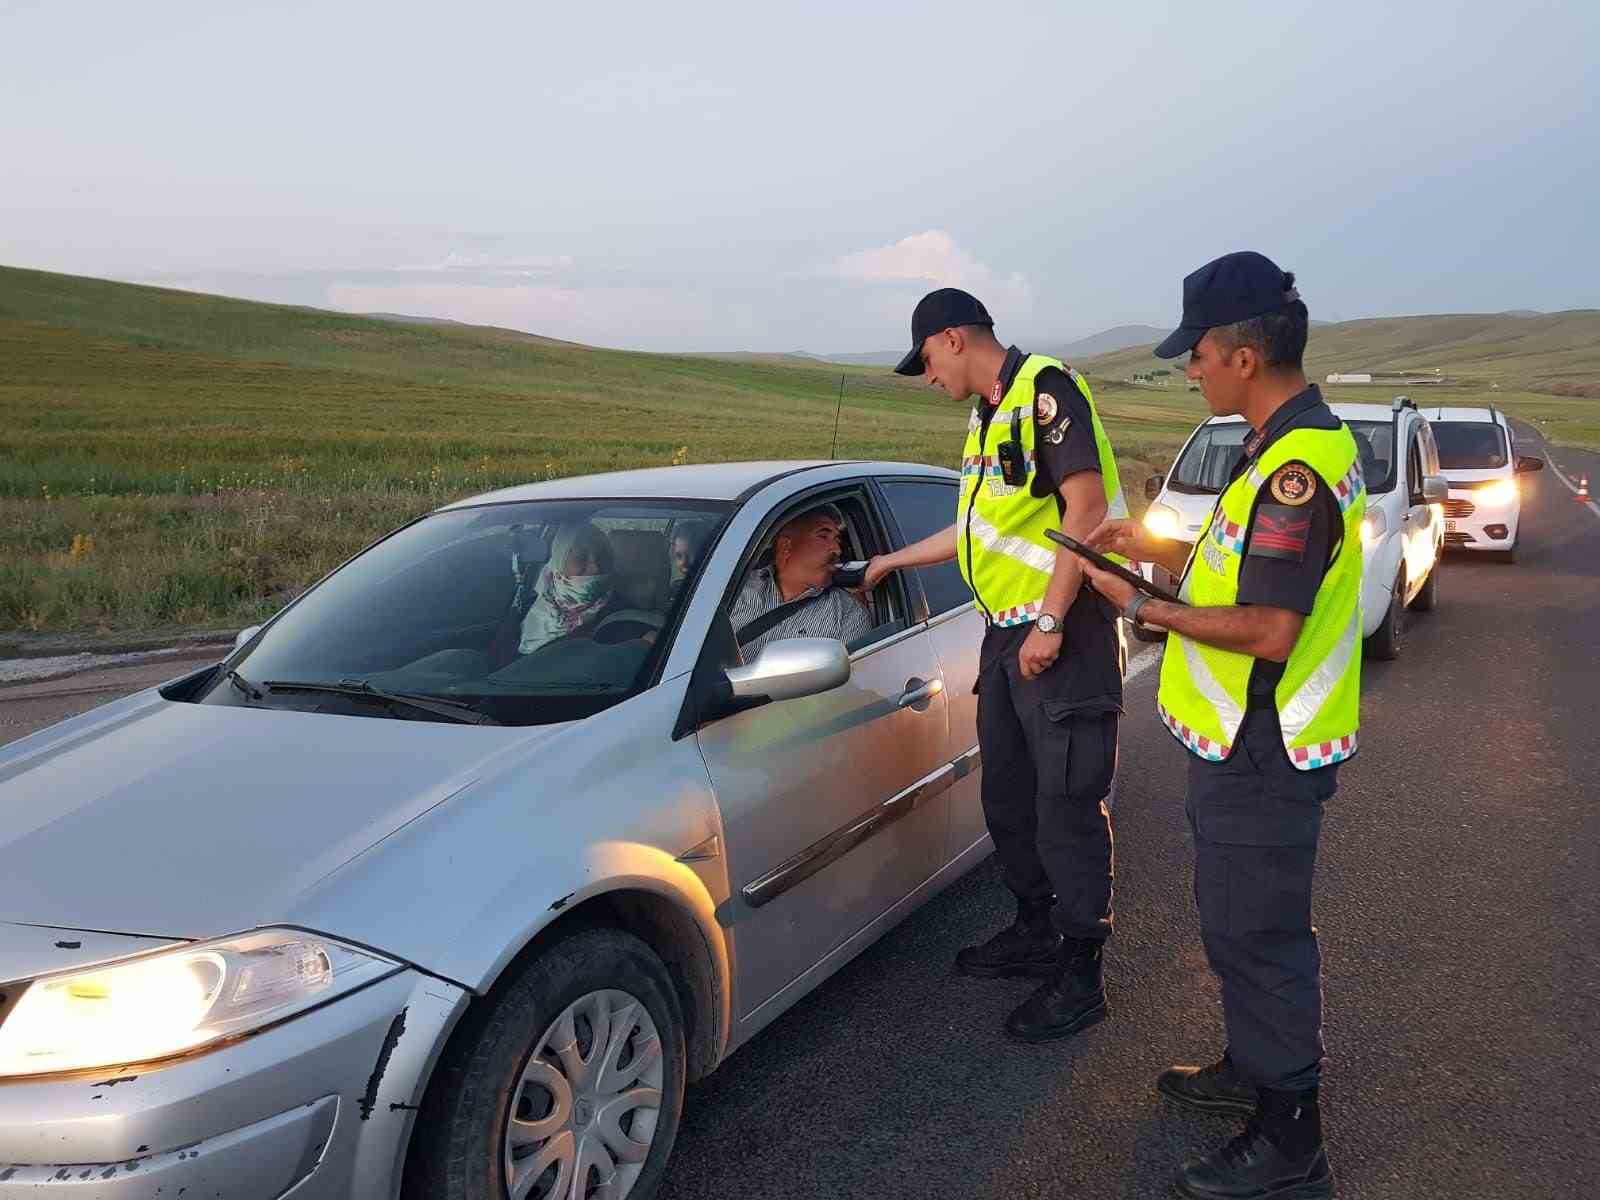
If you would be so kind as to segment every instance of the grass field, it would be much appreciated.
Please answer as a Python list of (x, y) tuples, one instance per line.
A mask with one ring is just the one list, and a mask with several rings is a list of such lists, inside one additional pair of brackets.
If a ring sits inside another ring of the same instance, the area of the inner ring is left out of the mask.
[[(85, 632), (237, 626), (265, 616), (355, 549), (403, 520), (460, 496), (529, 480), (675, 462), (829, 457), (841, 373), (845, 378), (838, 456), (955, 463), (968, 410), (882, 368), (842, 368), (787, 358), (667, 356), (596, 350), (505, 331), (388, 322), (0, 267), (0, 630)], [(1144, 391), (1108, 381), (1097, 395), (1135, 500), (1141, 478), (1167, 457), (1204, 410), (1197, 395)]]

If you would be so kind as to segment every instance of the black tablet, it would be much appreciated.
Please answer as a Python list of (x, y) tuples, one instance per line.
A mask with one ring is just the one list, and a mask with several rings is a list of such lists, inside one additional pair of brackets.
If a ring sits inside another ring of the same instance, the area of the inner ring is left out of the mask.
[(1080, 541), (1055, 529), (1046, 529), (1046, 536), (1091, 562), (1101, 569), (1118, 576), (1152, 597), (1176, 604), (1187, 604), (1177, 594), (1146, 579), (1141, 575), (1119, 564)]

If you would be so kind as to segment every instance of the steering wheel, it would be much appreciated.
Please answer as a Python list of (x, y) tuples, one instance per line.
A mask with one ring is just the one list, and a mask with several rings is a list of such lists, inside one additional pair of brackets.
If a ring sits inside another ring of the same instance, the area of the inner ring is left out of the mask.
[(659, 632), (664, 626), (664, 615), (651, 610), (637, 609), (621, 609), (604, 617), (595, 628), (593, 639), (598, 644), (613, 644), (635, 639), (641, 636), (640, 632), (628, 627), (645, 626), (650, 630)]

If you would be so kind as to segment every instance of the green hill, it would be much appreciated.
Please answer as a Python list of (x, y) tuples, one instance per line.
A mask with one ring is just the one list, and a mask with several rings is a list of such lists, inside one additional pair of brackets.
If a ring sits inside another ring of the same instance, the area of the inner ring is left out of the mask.
[[(846, 382), (838, 432), (838, 456), (955, 463), (968, 410), (882, 368), (842, 367), (785, 355), (687, 356), (600, 350), (501, 329), (346, 315), (18, 269), (0, 270), (0, 630), (118, 629), (245, 622), (269, 611), (375, 535), (451, 498), (534, 479), (676, 462), (829, 456), (842, 374)], [(1129, 473), (1138, 478), (1167, 456), (1201, 412), (1193, 397), (1148, 395), (1113, 382), (1101, 394), (1106, 421)]]
[[(1332, 372), (1439, 373), (1462, 386), (1560, 394), (1583, 394), (1582, 388), (1594, 388), (1590, 395), (1600, 395), (1600, 310), (1575, 310), (1551, 314), (1444, 315), (1370, 319), (1318, 325), (1311, 330), (1307, 351), (1307, 369), (1316, 380)], [(1087, 359), (1077, 365), (1094, 375), (1118, 378), (1166, 365), (1152, 356), (1153, 343)]]

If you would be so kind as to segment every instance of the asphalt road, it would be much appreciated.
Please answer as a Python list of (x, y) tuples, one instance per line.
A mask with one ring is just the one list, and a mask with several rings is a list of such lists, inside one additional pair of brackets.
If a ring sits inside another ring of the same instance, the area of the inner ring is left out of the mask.
[[(1316, 904), (1327, 975), (1326, 1129), (1342, 1199), (1589, 1198), (1600, 1193), (1600, 920), (1600, 793), (1592, 771), (1596, 663), (1600, 660), (1600, 511), (1577, 503), (1552, 470), (1527, 477), (1522, 558), (1514, 567), (1455, 555), (1445, 561), (1439, 612), (1412, 617), (1400, 661), (1364, 665), (1362, 753), (1345, 769), (1326, 816)], [(1170, 1171), (1183, 1156), (1230, 1136), (1233, 1122), (1181, 1112), (1153, 1092), (1154, 1075), (1172, 1061), (1206, 1061), (1221, 1048), (1219, 996), (1199, 946), (1182, 803), (1184, 754), (1154, 719), (1155, 670), (1129, 683), (1117, 811), (1118, 929), (1107, 958), (1112, 1019), (1068, 1043), (1026, 1048), (1005, 1040), (998, 1023), (1029, 985), (959, 979), (949, 970), (953, 953), (1010, 917), (992, 859), (901, 925), (691, 1091), (666, 1196), (676, 1200), (820, 1197), (1167, 1197)], [(151, 664), (0, 691), (0, 742), (185, 668)], [(1562, 472), (1600, 482), (1600, 455), (1554, 451)]]

